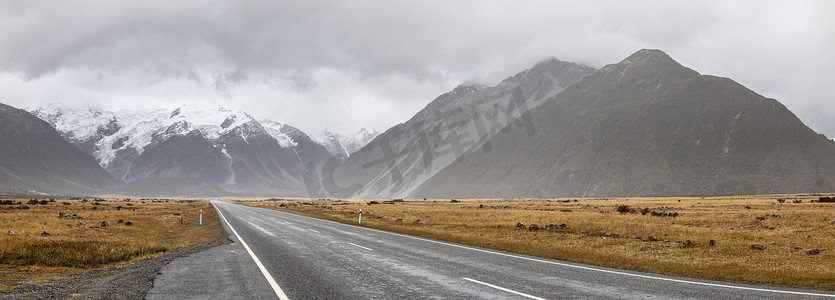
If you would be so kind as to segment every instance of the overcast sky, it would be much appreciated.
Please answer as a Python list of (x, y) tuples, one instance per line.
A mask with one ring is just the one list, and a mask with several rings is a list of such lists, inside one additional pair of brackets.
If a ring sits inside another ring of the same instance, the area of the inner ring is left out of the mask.
[(661, 48), (680, 63), (702, 73), (732, 78), (762, 95), (780, 100), (816, 131), (835, 138), (835, 1), (485, 1), (311, 1), (59, 1), (0, 1), (0, 102), (22, 107), (52, 102), (99, 106), (106, 109), (200, 105), (246, 110), (257, 116), (291, 124), (313, 134), (327, 127), (346, 134), (367, 126), (381, 131), (406, 120), (437, 96), (466, 81), (493, 84), (550, 56), (598, 67), (619, 61), (641, 48)]

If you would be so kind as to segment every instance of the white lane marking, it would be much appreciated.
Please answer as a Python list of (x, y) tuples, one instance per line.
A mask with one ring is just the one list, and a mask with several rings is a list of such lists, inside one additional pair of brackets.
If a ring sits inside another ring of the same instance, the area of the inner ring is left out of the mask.
[(218, 213), (237, 238), (245, 248), (273, 289), (277, 297), (281, 300), (289, 300), (289, 299), (274, 279), (266, 269), (244, 240), (240, 236), (228, 221), (222, 213), (217, 207), (216, 209)]
[(472, 279), (468, 278), (464, 277), (466, 278), (461, 278), (463, 279), (472, 282), (487, 286), (496, 289), (511, 293), (532, 299), (541, 300), (547, 300), (547, 299), (534, 296), (516, 291), (505, 288), (491, 284)]
[(287, 213), (282, 213), (288, 215), (295, 216), (332, 223), (351, 228), (373, 231), (434, 243), (475, 251), (497, 255), (560, 266), (585, 270), (627, 276), (655, 280), (705, 286), (723, 288), (775, 293), (822, 297), (835, 298), (835, 294), (827, 294), (769, 289), (739, 286), (693, 281), (670, 278), (666, 278), (647, 275), (627, 273), (626, 272), (602, 269), (552, 261), (492, 251), (465, 246), (413, 236), (397, 233), (376, 229), (345, 224), (333, 221), (295, 215)]
[(316, 230), (310, 229), (306, 229), (309, 231), (316, 233), (322, 233)]
[(374, 251), (372, 249), (362, 246), (349, 242), (346, 243), (356, 247), (370, 251)]

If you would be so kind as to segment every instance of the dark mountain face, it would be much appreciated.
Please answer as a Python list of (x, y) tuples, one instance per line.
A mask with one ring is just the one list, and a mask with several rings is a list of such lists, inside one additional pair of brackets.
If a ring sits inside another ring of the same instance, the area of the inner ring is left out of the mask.
[(333, 162), (325, 166), (322, 176), (322, 187), (328, 194), (346, 197), (402, 197), (410, 194), (425, 181), (447, 166), (463, 159), (462, 154), (471, 151), (486, 151), (490, 149), (489, 139), (509, 124), (516, 124), (533, 131), (527, 111), (542, 104), (546, 98), (557, 94), (571, 84), (594, 72), (592, 68), (550, 59), (503, 81), (495, 87), (464, 85), (438, 97), (408, 121), (392, 128), (380, 135), (359, 151), (354, 153), (341, 164)]
[(188, 177), (199, 178), (207, 182), (219, 184), (227, 183), (231, 175), (228, 168), (229, 160), (220, 150), (215, 147), (197, 130), (193, 130), (184, 135), (173, 135), (161, 140), (157, 143), (152, 143), (135, 159), (130, 164), (129, 169), (125, 176), (127, 182), (142, 178), (173, 178)]
[(257, 121), (250, 121), (228, 132), (220, 137), (219, 142), (224, 147), (231, 158), (231, 169), (234, 175), (226, 186), (230, 191), (252, 193), (260, 193), (272, 191), (280, 191), (284, 194), (291, 195), (298, 195), (303, 194), (304, 186), (302, 179), (304, 169), (298, 156), (291, 150), (281, 147), (275, 139), (269, 135)]
[(835, 188), (835, 143), (814, 132), (777, 101), (765, 98), (729, 79), (703, 75), (682, 66), (659, 50), (641, 50), (618, 64), (607, 66), (564, 91), (530, 113), (537, 132), (532, 138), (516, 128), (492, 138), (492, 151), (467, 153), (466, 162), (452, 164), (421, 186), (413, 195), (420, 197), (550, 197), (749, 194), (830, 191)]
[(91, 157), (63, 139), (52, 126), (27, 112), (0, 103), (0, 191), (11, 193), (26, 193), (30, 191), (51, 193), (82, 194), (101, 192), (118, 184), (118, 181), (113, 178), (94, 161)]
[(229, 195), (229, 193), (217, 184), (206, 182), (198, 178), (192, 177), (174, 177), (170, 178), (143, 178), (135, 180), (123, 186), (119, 190), (119, 194), (143, 197), (216, 197)]

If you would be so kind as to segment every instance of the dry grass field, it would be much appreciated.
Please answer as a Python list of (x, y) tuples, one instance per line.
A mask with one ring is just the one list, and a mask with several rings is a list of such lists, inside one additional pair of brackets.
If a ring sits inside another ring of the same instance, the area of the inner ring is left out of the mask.
[[(664, 198), (479, 200), (408, 200), (404, 201), (376, 200), (286, 200), (240, 201), (247, 205), (288, 209), (299, 214), (356, 224), (360, 208), (363, 213), (363, 226), (543, 257), (603, 266), (715, 280), (835, 290), (835, 203), (818, 203), (819, 195), (770, 195), (762, 196)], [(531, 230), (533, 223), (542, 229)]]
[[(163, 253), (168, 250), (212, 241), (224, 233), (214, 209), (208, 202), (191, 200), (87, 199), (16, 199), (0, 198), (0, 273), (0, 281), (34, 280), (61, 277), (97, 268), (112, 268)], [(208, 226), (189, 226), (199, 220), (199, 209), (203, 209), (203, 222), (216, 224)]]

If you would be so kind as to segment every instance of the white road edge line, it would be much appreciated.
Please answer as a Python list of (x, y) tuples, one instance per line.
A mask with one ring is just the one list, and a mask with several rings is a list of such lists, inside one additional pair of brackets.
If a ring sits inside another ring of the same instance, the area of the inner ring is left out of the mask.
[(306, 229), (309, 231), (316, 233), (322, 233), (318, 231), (313, 229)]
[(369, 230), (408, 238), (465, 249), (486, 253), (503, 256), (526, 260), (555, 265), (585, 270), (640, 278), (664, 281), (688, 284), (715, 287), (744, 290), (787, 294), (835, 298), (835, 294), (827, 294), (779, 290), (728, 285), (677, 279), (660, 277), (638, 274), (627, 273), (627, 272), (602, 269), (552, 261), (492, 251), (470, 247), (408, 235), (376, 229), (346, 224), (333, 221), (284, 213), (276, 210), (272, 210), (277, 212), (297, 217), (303, 217), (332, 223), (352, 228)]
[(289, 300), (289, 299), (274, 279), (269, 273), (263, 265), (244, 240), (240, 236), (228, 221), (222, 213), (218, 207), (216, 209), (218, 213), (237, 238), (245, 248), (273, 289), (277, 297), (281, 300)]
[(518, 295), (532, 299), (541, 300), (547, 300), (547, 299), (534, 296), (516, 291), (505, 288), (491, 284), (483, 282), (469, 278), (464, 277), (462, 279), (493, 288)]
[(346, 243), (356, 247), (364, 249), (369, 251), (373, 251), (372, 249), (362, 246), (349, 242)]

